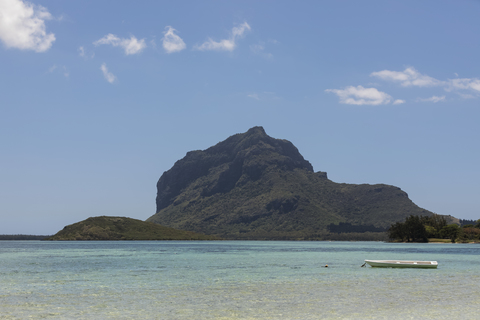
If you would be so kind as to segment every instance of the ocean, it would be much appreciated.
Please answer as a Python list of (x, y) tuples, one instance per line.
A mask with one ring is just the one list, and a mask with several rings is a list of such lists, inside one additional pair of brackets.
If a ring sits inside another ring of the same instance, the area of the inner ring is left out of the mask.
[[(73, 242), (29, 241), (0, 241), (0, 319), (281, 319), (480, 319), (480, 244), (420, 244), (368, 242), (241, 241), (95, 241)], [(440, 263), (438, 269), (401, 269), (361, 267), (366, 259), (436, 260)]]

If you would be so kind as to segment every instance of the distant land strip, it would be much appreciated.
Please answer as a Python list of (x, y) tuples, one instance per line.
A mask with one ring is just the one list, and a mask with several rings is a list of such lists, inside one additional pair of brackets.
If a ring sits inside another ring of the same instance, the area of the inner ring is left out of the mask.
[(11, 235), (7, 235), (3, 234), (5, 235), (0, 235), (0, 240), (43, 240), (51, 236), (49, 235), (29, 235), (19, 234)]

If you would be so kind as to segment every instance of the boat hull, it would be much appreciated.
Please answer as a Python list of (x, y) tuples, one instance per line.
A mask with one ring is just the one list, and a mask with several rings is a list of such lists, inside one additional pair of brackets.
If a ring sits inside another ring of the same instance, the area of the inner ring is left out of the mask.
[(437, 268), (438, 264), (437, 261), (422, 261), (402, 260), (365, 260), (366, 263), (372, 267), (395, 268)]

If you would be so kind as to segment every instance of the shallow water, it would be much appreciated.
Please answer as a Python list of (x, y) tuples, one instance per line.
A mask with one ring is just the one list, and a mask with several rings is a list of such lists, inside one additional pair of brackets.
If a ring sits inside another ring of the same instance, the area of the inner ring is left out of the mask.
[[(478, 319), (480, 303), (480, 244), (397, 244), (374, 242), (277, 242), (255, 241), (204, 241), (194, 242), (168, 241), (80, 242), (0, 241), (0, 319), (44, 318), (49, 319), (420, 319)], [(360, 268), (366, 259), (438, 260), (438, 269), (406, 269)]]

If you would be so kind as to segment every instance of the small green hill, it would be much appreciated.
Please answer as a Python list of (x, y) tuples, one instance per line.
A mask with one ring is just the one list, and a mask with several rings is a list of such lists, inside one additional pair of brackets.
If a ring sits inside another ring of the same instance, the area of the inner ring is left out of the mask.
[(101, 216), (97, 217), (91, 217), (83, 221), (67, 226), (56, 234), (44, 240), (218, 240), (219, 238), (213, 236), (209, 236), (189, 231), (178, 230), (153, 223), (125, 217), (118, 217)]

